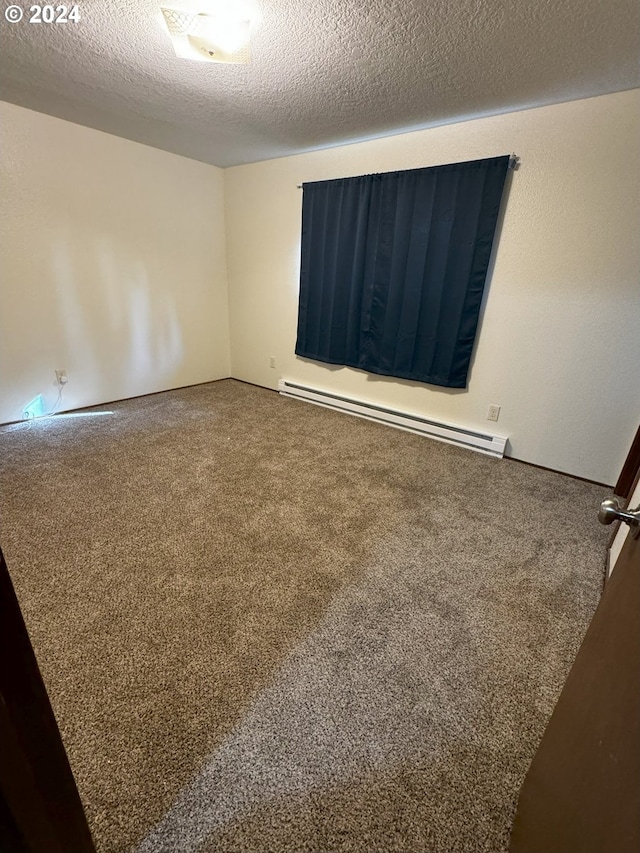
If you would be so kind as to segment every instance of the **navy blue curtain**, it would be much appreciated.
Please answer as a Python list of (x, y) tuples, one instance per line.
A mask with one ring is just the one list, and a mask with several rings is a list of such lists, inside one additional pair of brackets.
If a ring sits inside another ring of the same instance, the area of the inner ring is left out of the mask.
[(455, 388), (466, 388), (468, 371), (509, 158), (509, 156), (434, 167), (303, 184), (301, 271), (296, 355), (316, 360), (358, 368), (366, 371)]

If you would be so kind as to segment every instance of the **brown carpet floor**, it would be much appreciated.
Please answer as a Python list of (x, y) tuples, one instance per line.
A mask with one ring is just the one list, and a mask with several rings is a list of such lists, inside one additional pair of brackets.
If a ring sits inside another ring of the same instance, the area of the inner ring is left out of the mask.
[(0, 429), (0, 538), (100, 853), (208, 853), (212, 851), (383, 851), (497, 853), (506, 850), (518, 790), (600, 594), (607, 534), (595, 517), (606, 489), (507, 460), (500, 461), (296, 401), (231, 380), (91, 409), (113, 413), (94, 417), (66, 417)]

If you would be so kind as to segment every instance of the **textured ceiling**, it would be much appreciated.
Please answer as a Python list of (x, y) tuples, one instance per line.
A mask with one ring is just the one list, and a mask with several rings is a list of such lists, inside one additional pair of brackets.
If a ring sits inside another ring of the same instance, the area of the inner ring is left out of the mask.
[(5, 22), (4, 10), (13, 0), (1, 0), (0, 98), (17, 104), (219, 166), (250, 162), (359, 139), (478, 116), (592, 96), (640, 86), (638, 0), (382, 0), (234, 0), (230, 2), (255, 2), (259, 20), (252, 28), (251, 66), (196, 63), (176, 58), (162, 23), (159, 5), (206, 12), (212, 0), (79, 0), (81, 20), (78, 24), (31, 24), (26, 21), (31, 0), (14, 0), (26, 10), (25, 20), (15, 25)]

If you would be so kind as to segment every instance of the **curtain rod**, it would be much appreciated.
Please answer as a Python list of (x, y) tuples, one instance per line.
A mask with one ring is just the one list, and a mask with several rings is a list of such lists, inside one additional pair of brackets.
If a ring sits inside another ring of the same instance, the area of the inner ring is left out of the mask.
[[(509, 159), (508, 168), (510, 170), (516, 170), (519, 164), (519, 155), (511, 154)], [(303, 184), (298, 184), (297, 186), (298, 190), (303, 188)]]

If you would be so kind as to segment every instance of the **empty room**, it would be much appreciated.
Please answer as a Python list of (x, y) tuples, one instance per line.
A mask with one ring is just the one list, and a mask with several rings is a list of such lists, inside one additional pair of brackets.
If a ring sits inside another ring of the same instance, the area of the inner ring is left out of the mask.
[(640, 850), (640, 260), (640, 9), (630, 0), (396, 2), (294, 4), (286, 0), (89, 0), (72, 6), (4, 2), (0, 19), (0, 849), (13, 853), (627, 853)]

